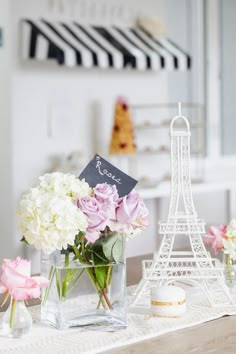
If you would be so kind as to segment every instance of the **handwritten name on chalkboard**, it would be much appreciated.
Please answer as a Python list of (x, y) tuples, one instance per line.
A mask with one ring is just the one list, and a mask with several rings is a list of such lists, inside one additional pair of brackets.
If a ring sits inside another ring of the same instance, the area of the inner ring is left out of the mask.
[(99, 155), (95, 155), (93, 159), (89, 163), (82, 172), (79, 177), (80, 179), (84, 178), (87, 183), (92, 187), (94, 187), (98, 184), (107, 182), (109, 184), (116, 185), (118, 192), (119, 196), (122, 197), (130, 193), (137, 183), (137, 180), (129, 176), (104, 159)]
[(122, 184), (121, 179), (122, 178), (116, 178), (116, 176), (114, 175), (106, 169), (103, 169), (102, 171), (102, 163), (99, 158), (98, 156), (97, 159), (96, 167), (100, 175), (109, 177), (110, 178), (116, 182), (116, 183), (121, 184)]

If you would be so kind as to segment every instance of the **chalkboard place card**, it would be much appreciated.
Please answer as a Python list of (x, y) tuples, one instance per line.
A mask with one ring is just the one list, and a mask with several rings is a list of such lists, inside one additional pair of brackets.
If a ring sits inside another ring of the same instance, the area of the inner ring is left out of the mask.
[(137, 183), (138, 181), (131, 177), (126, 174), (104, 159), (99, 155), (95, 155), (94, 157), (88, 164), (79, 176), (80, 180), (84, 178), (87, 183), (92, 187), (94, 187), (98, 184), (107, 182), (107, 183), (112, 185), (116, 185), (118, 192), (120, 198), (130, 193)]

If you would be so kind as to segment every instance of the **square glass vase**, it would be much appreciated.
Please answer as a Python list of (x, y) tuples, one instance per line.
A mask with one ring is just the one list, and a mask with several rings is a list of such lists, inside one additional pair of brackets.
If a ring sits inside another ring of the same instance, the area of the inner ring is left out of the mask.
[(50, 280), (50, 285), (42, 292), (41, 311), (41, 321), (51, 325), (59, 329), (65, 329), (71, 327), (77, 327), (83, 330), (97, 330), (97, 329), (110, 331), (127, 328), (127, 322), (126, 282), (126, 266), (125, 261), (103, 265), (89, 265), (74, 261), (72, 255), (67, 262), (65, 267), (65, 255), (61, 254), (59, 250), (49, 255), (42, 254), (41, 265), (41, 274)]

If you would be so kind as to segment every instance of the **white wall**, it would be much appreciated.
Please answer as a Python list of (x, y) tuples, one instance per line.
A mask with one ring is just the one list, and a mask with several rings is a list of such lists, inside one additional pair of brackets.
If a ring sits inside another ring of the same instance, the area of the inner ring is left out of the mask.
[(0, 26), (3, 31), (3, 45), (0, 49), (0, 162), (1, 166), (0, 171), (0, 247), (1, 260), (4, 257), (14, 257), (22, 251), (22, 245), (16, 241), (16, 236), (13, 230), (13, 220), (12, 216), (14, 213), (12, 179), (12, 137), (11, 130), (12, 126), (11, 117), (11, 91), (12, 83), (11, 52), (10, 9), (8, 0), (0, 0)]
[(171, 102), (191, 102), (204, 104), (205, 98), (205, 81), (204, 73), (205, 67), (204, 58), (205, 54), (204, 39), (204, 27), (203, 25), (204, 21), (203, 0), (192, 1), (186, 0), (176, 1), (166, 0), (167, 8), (167, 27), (170, 38), (175, 38), (175, 41), (191, 55), (192, 63), (192, 70), (185, 73), (177, 71), (168, 77), (168, 97)]

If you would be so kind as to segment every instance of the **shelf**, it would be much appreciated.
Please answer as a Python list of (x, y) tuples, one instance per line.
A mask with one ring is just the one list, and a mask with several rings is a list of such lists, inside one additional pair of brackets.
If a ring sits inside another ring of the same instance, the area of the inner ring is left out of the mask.
[(162, 146), (157, 149), (155, 149), (147, 147), (141, 150), (137, 150), (137, 154), (140, 155), (144, 155), (157, 154), (166, 153), (164, 154), (168, 153), (169, 155), (170, 151), (169, 147), (163, 146)]
[[(169, 147), (161, 147), (157, 149), (145, 148), (141, 150), (137, 150), (136, 154), (132, 156), (139, 155), (153, 155), (166, 154), (170, 154), (170, 150)], [(191, 155), (194, 156), (204, 156), (202, 152), (200, 151), (191, 151)]]
[[(193, 194), (209, 193), (212, 192), (220, 191), (224, 192), (229, 191), (233, 189), (233, 186), (235, 189), (235, 183), (231, 182), (216, 182), (208, 181), (206, 182), (192, 184), (192, 190)], [(170, 191), (171, 183), (169, 182), (160, 182), (156, 187), (144, 188), (137, 186), (137, 189), (141, 197), (145, 199), (150, 199), (168, 197), (170, 196)]]
[[(132, 104), (130, 108), (135, 110), (138, 109), (138, 110), (143, 109), (148, 109), (157, 108), (155, 109), (169, 108), (173, 109), (176, 111), (178, 107), (176, 102), (157, 103), (152, 102), (154, 103), (140, 104)], [(188, 108), (204, 110), (204, 106), (200, 103), (184, 102), (183, 102), (181, 104), (182, 108)]]
[[(169, 128), (171, 120), (166, 120), (166, 122), (160, 123), (154, 123), (148, 122), (148, 121), (141, 124), (138, 124), (134, 125), (134, 129), (138, 130), (149, 129), (160, 129)], [(191, 128), (201, 128), (202, 124), (200, 122), (192, 123), (190, 121)]]

